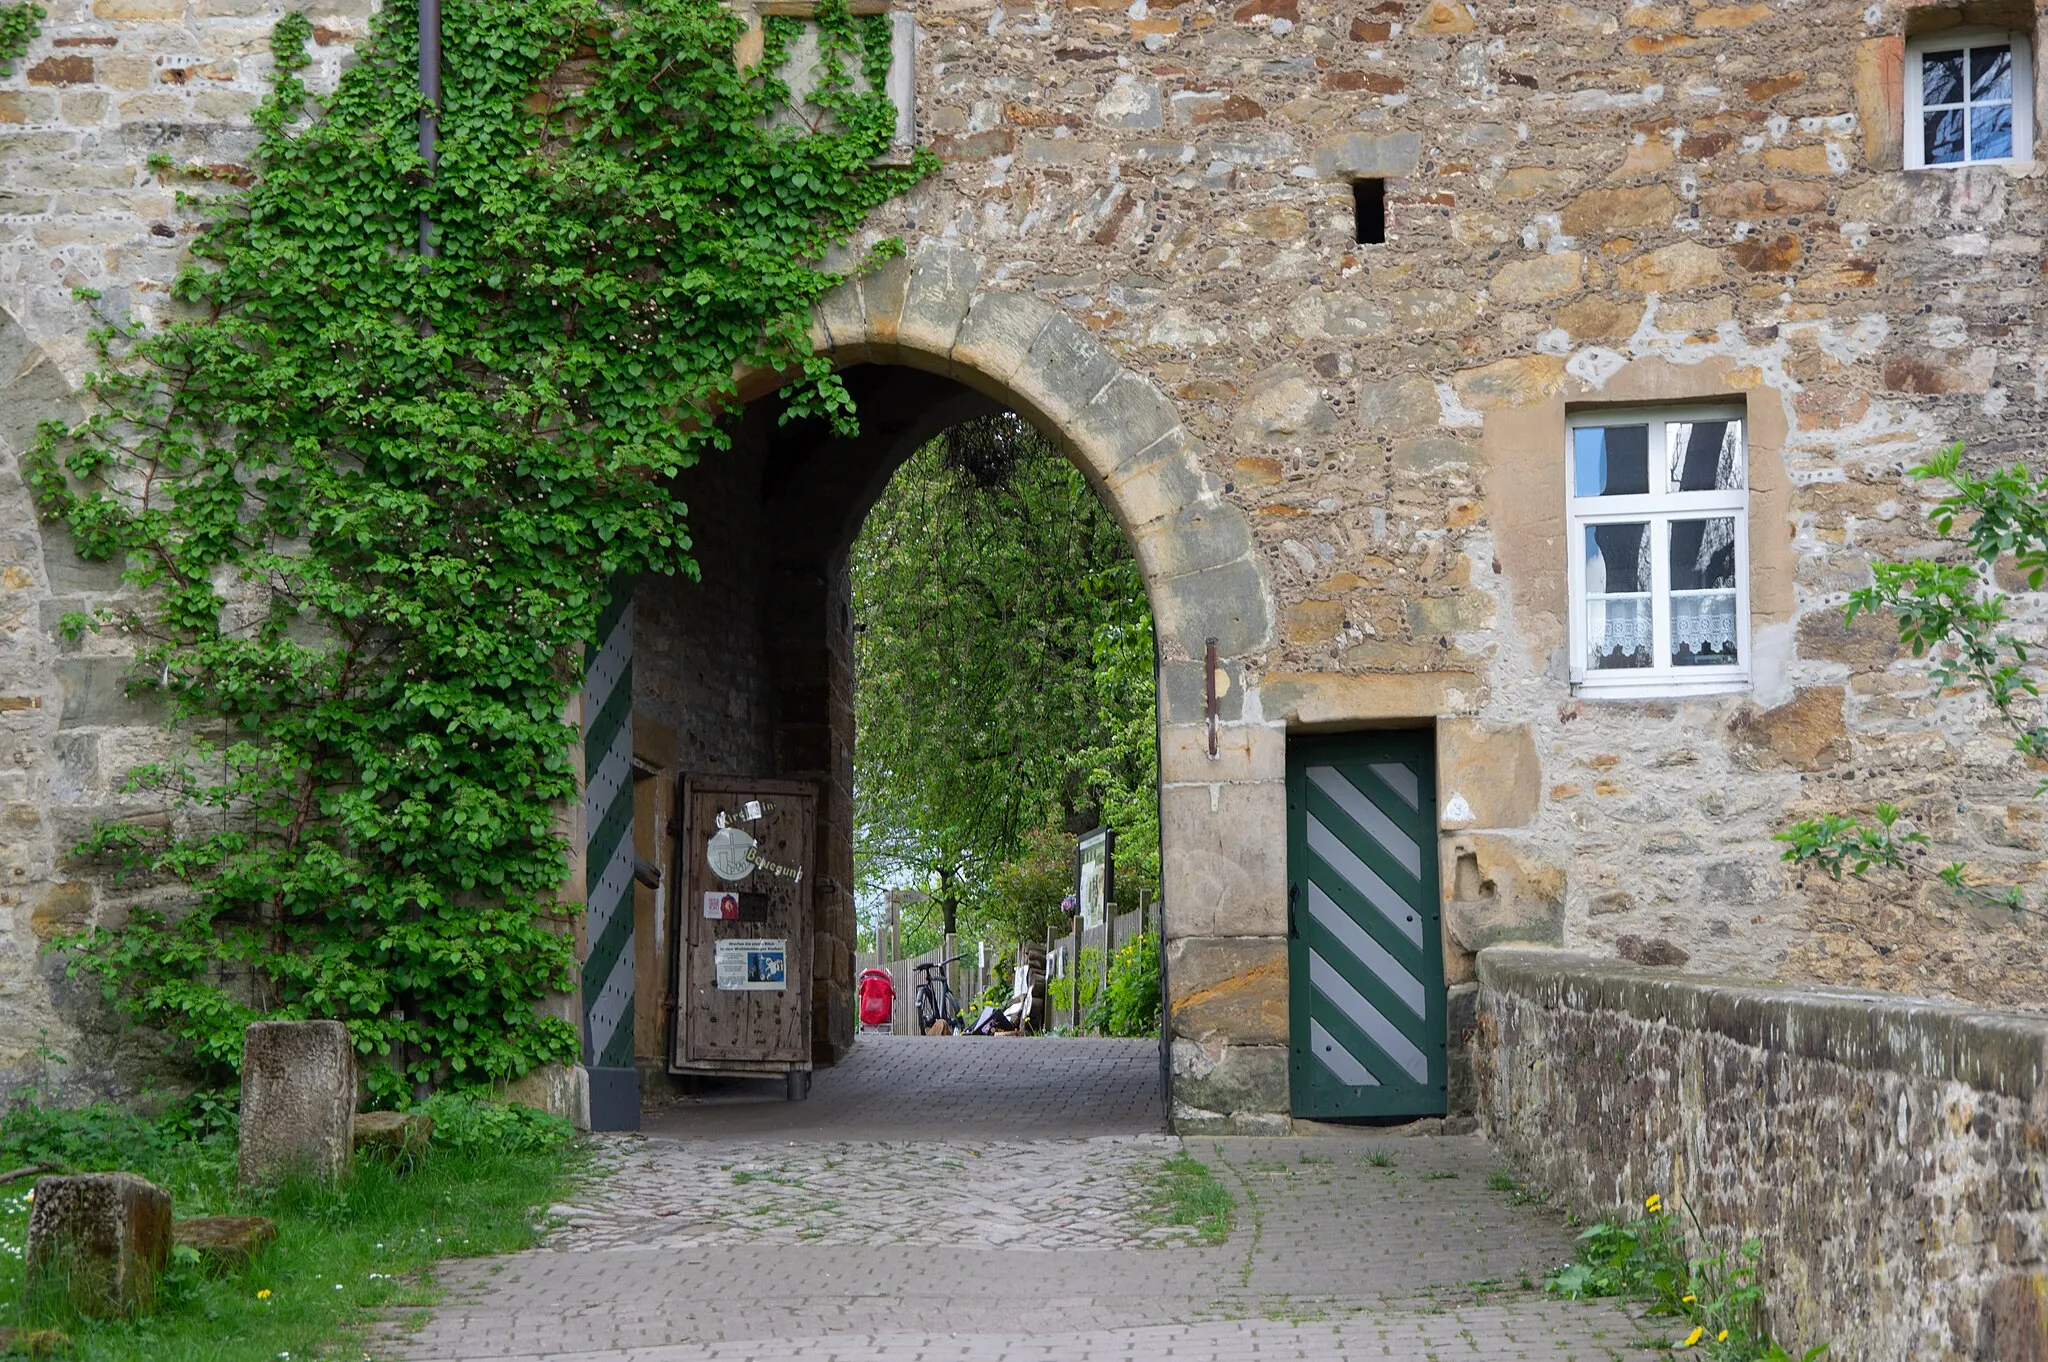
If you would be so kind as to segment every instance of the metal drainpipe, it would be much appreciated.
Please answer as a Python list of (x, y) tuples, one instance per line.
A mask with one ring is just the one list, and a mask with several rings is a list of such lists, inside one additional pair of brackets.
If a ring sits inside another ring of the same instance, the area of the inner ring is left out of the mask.
[[(418, 0), (419, 63), (418, 88), (425, 104), (419, 120), (419, 152), (431, 174), (437, 167), (438, 110), (442, 95), (441, 76), (441, 21), (440, 0)], [(430, 238), (431, 220), (424, 208), (420, 214), (418, 252), (422, 258), (430, 258), (435, 254)]]

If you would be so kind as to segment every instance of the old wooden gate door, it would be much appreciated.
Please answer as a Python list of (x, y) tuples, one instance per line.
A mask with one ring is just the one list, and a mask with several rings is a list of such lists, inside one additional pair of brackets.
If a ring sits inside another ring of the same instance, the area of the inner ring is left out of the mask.
[(1290, 739), (1288, 752), (1289, 866), (1290, 1077), (1293, 1114), (1315, 1118), (1434, 1115), (1446, 1111), (1446, 1027), (1437, 861), (1433, 734), (1425, 731), (1360, 733)]
[(791, 1096), (806, 1092), (811, 1061), (811, 932), (816, 791), (809, 783), (693, 774), (679, 792), (676, 882), (681, 889), (671, 965), (675, 1008), (670, 1035), (671, 1073), (780, 1073), (792, 1075)]

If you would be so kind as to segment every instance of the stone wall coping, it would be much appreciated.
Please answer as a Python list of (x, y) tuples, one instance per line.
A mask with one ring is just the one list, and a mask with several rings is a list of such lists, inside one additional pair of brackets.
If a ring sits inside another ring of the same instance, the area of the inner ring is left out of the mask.
[(1717, 1032), (1744, 1045), (1861, 1070), (1885, 1070), (1935, 1082), (1951, 1081), (2028, 1102), (2048, 1100), (2048, 1018), (1982, 1010), (1957, 1003), (1815, 985), (1794, 985), (1728, 976), (1679, 974), (1581, 953), (1520, 947), (1490, 947), (1477, 954), (1477, 974), (1484, 987), (1554, 1010), (1612, 1011), (1688, 1029)]

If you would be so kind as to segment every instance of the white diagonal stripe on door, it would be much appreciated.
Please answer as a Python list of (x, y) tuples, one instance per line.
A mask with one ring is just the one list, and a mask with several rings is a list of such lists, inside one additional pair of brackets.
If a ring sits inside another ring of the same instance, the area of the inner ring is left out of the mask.
[(1309, 885), (1309, 905), (1312, 919), (1347, 950), (1421, 1020), (1426, 1018), (1425, 988), (1411, 973), (1317, 885), (1312, 880)]
[(1423, 929), (1418, 916), (1393, 889), (1361, 860), (1313, 814), (1306, 815), (1306, 838), (1308, 846), (1335, 873), (1361, 894), (1385, 919), (1419, 949), (1423, 942)]
[(1421, 878), (1421, 849), (1414, 839), (1397, 825), (1339, 771), (1332, 766), (1314, 766), (1307, 770), (1308, 779), (1337, 805), (1413, 877)]
[(1377, 1077), (1318, 1022), (1310, 1020), (1311, 1050), (1317, 1060), (1344, 1084), (1355, 1087), (1366, 1086), (1380, 1086)]
[(1345, 1017), (1392, 1059), (1418, 1084), (1428, 1080), (1428, 1058), (1383, 1014), (1317, 952), (1310, 948), (1310, 983)]
[(1371, 763), (1368, 768), (1411, 808), (1419, 810), (1420, 787), (1415, 772), (1402, 763)]

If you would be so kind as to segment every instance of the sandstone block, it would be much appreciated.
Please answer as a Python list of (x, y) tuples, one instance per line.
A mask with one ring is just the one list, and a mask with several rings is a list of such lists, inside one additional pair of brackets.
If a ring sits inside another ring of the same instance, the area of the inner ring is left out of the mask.
[(1656, 967), (1681, 967), (1689, 961), (1690, 953), (1664, 938), (1625, 934), (1616, 939), (1616, 951), (1624, 958), (1634, 963)]
[(29, 67), (26, 74), (29, 83), (36, 85), (64, 86), (78, 84), (91, 84), (95, 78), (94, 62), (92, 58), (76, 54), (50, 57)]
[(1247, 396), (1230, 428), (1230, 438), (1242, 443), (1294, 444), (1317, 440), (1333, 431), (1338, 420), (1335, 411), (1323, 397), (1320, 386), (1311, 374), (1291, 367), (1276, 366), (1253, 377)]
[[(1160, 740), (1160, 780), (1167, 785), (1204, 782), (1259, 782), (1285, 779), (1285, 729), (1273, 724), (1227, 723), (1219, 726), (1216, 757), (1209, 757), (1206, 723), (1164, 725)], [(1235, 683), (1226, 672), (1223, 682), (1233, 687)]]
[(1286, 799), (1284, 781), (1272, 780), (1166, 787), (1160, 796), (1163, 834), (1180, 851), (1164, 868), (1164, 892), (1173, 896), (1165, 925), (1170, 940), (1188, 937), (1280, 937), (1286, 925)]
[(345, 1025), (334, 1020), (296, 1022), (258, 1022), (247, 1028), (243, 1053), (239, 1174), (244, 1185), (267, 1183), (295, 1174), (333, 1182), (349, 1169), (357, 1091), (353, 1046)]
[(1173, 516), (1145, 524), (1132, 532), (1135, 554), (1148, 578), (1168, 578), (1207, 570), (1242, 559), (1250, 560), (1255, 550), (1250, 529), (1241, 511), (1231, 502), (1189, 504)]
[(873, 354), (892, 357), (896, 352), (900, 317), (912, 270), (912, 262), (906, 256), (896, 256), (855, 281), (860, 293), (861, 309), (865, 319), (866, 338)]
[(1108, 127), (1128, 130), (1157, 128), (1163, 125), (1161, 87), (1155, 82), (1138, 80), (1131, 75), (1119, 75), (1109, 91), (1096, 107), (1095, 114), (1097, 121)]
[[(352, 1125), (352, 1149), (385, 1157), (417, 1157), (425, 1154), (434, 1128), (433, 1118), (423, 1113), (404, 1113), (389, 1111), (376, 1111), (355, 1114)], [(830, 978), (830, 970), (819, 972), (821, 978)]]
[(1683, 210), (1675, 194), (1661, 184), (1637, 187), (1592, 189), (1578, 196), (1566, 206), (1561, 216), (1561, 226), (1572, 236), (1584, 236), (1669, 225)]
[(1899, 170), (1903, 162), (1904, 37), (1896, 34), (1859, 40), (1853, 56), (1852, 83), (1865, 156), (1872, 170)]
[(1174, 1035), (1206, 1042), (1226, 1040), (1234, 1044), (1286, 1044), (1288, 1036), (1288, 979), (1286, 938), (1277, 937), (1181, 938), (1168, 943), (1169, 1008)]
[(1007, 383), (1024, 361), (1034, 342), (1057, 314), (1038, 300), (1008, 292), (987, 292), (976, 297), (962, 323), (949, 360), (956, 371), (966, 370), (995, 383)]
[(1598, 297), (1588, 297), (1574, 302), (1558, 310), (1555, 320), (1576, 340), (1595, 340), (1624, 338), (1633, 334), (1642, 319), (1644, 309), (1641, 304), (1625, 304)]
[(1441, 416), (1441, 406), (1433, 383), (1424, 377), (1411, 376), (1361, 385), (1357, 405), (1357, 419), (1362, 427), (1371, 431), (1394, 432), (1436, 428)]
[(1512, 357), (1458, 373), (1452, 377), (1453, 388), (1463, 405), (1480, 410), (1525, 406), (1538, 402), (1560, 390), (1565, 374), (1563, 357), (1538, 354)]
[(1782, 234), (1771, 238), (1753, 237), (1730, 246), (1730, 254), (1740, 268), (1753, 273), (1785, 273), (1791, 271), (1804, 257), (1803, 243), (1797, 235)]
[(1439, 784), (1444, 793), (1439, 819), (1445, 828), (1506, 828), (1528, 826), (1540, 808), (1542, 784), (1541, 763), (1531, 728), (1525, 724), (1498, 726), (1471, 719), (1447, 718), (1439, 721), (1437, 732)]
[(1432, 0), (1416, 23), (1417, 31), (1434, 34), (1453, 33), (1467, 33), (1475, 31), (1476, 24), (1469, 6), (1452, 0)]
[(589, 1092), (587, 1071), (579, 1065), (548, 1064), (539, 1066), (518, 1078), (506, 1082), (498, 1088), (498, 1097), (507, 1103), (528, 1107), (571, 1121), (578, 1130), (590, 1130)]
[(1510, 941), (1561, 946), (1567, 881), (1565, 871), (1545, 850), (1519, 836), (1468, 832), (1446, 842), (1442, 851), (1447, 889), (1444, 920), (1450, 939), (1467, 953)]
[(1056, 429), (1069, 425), (1122, 371), (1115, 357), (1086, 329), (1065, 316), (1055, 312), (1037, 336), (1014, 378), (1021, 404), (1032, 406), (1047, 428)]
[(60, 658), (54, 667), (64, 696), (60, 727), (107, 726), (137, 726), (162, 721), (162, 712), (153, 697), (145, 693), (130, 695), (127, 684), (131, 665), (129, 658), (101, 656)]
[(1474, 297), (1466, 292), (1435, 288), (1403, 290), (1392, 294), (1388, 300), (1397, 327), (1403, 331), (1461, 329), (1476, 319), (1479, 305)]
[(1671, 293), (1703, 286), (1724, 277), (1720, 251), (1689, 241), (1655, 250), (1623, 264), (1616, 273), (1620, 287), (1637, 292)]
[(93, 908), (92, 885), (83, 881), (63, 881), (51, 885), (31, 914), (31, 928), (38, 941), (44, 942), (81, 931), (91, 924)]
[(1229, 1115), (1250, 1112), (1286, 1113), (1289, 1109), (1288, 1052), (1284, 1046), (1228, 1045), (1213, 1053), (1195, 1042), (1174, 1039), (1171, 1048), (1172, 1084), (1176, 1106), (1188, 1106), (1202, 1112)]
[(1349, 673), (1331, 672), (1281, 673), (1267, 673), (1259, 687), (1266, 717), (1310, 724), (1383, 719), (1422, 719), (1473, 711), (1484, 700), (1485, 684), (1481, 678), (1468, 672)]
[(1494, 192), (1500, 198), (1511, 200), (1535, 197), (1559, 191), (1575, 183), (1578, 176), (1569, 171), (1536, 166), (1526, 166), (1508, 170), (1496, 184)]
[(157, 1281), (166, 1266), (171, 1242), (172, 1202), (167, 1192), (127, 1172), (72, 1176), (49, 1176), (37, 1182), (24, 1253), (27, 1290), (32, 1294), (47, 1292), (63, 1297), (80, 1315), (103, 1317), (146, 1313), (154, 1307)]
[(1726, 730), (1736, 746), (1737, 759), (1757, 769), (1789, 769), (1815, 771), (1832, 769), (1850, 758), (1850, 744), (1843, 713), (1844, 687), (1800, 688), (1789, 703), (1762, 712), (1747, 706), (1730, 720)]
[(1580, 287), (1584, 268), (1584, 256), (1576, 250), (1542, 255), (1509, 263), (1495, 275), (1488, 289), (1495, 301), (1508, 303), (1536, 303), (1560, 297), (1575, 291)]
[(1419, 637), (1452, 634), (1485, 628), (1494, 618), (1494, 604), (1490, 595), (1468, 588), (1451, 595), (1413, 598), (1408, 602), (1407, 615), (1410, 630)]
[(1289, 608), (1287, 619), (1287, 638), (1290, 643), (1305, 645), (1328, 642), (1344, 627), (1346, 607), (1342, 601), (1320, 600), (1299, 601)]
[(1852, 623), (1845, 623), (1839, 610), (1825, 609), (1809, 613), (1799, 620), (1796, 633), (1799, 656), (1804, 658), (1847, 663), (1857, 670), (1886, 667), (1903, 652), (1894, 628), (1889, 621), (1869, 614), (1861, 615)]
[(973, 253), (944, 245), (929, 245), (917, 251), (899, 315), (897, 341), (901, 349), (927, 355), (943, 356), (950, 352), (970, 306), (980, 264)]
[(1322, 141), (1313, 150), (1312, 161), (1317, 174), (1322, 179), (1365, 177), (1404, 177), (1414, 173), (1420, 158), (1420, 135), (1412, 131), (1380, 134), (1355, 133)]
[[(1064, 432), (1083, 453), (1088, 469), (1105, 482), (1124, 472), (1136, 471), (1165, 444), (1182, 444), (1170, 438), (1180, 433), (1179, 417), (1173, 406), (1149, 381), (1120, 369), (1108, 384), (1065, 422)], [(1157, 517), (1157, 513), (1140, 518), (1133, 507), (1125, 510), (1132, 524), (1143, 524)]]
[(1947, 352), (1947, 358), (1925, 352), (1895, 355), (1886, 362), (1883, 373), (1884, 386), (1891, 391), (1931, 395), (1954, 393), (1983, 393), (1988, 391), (1996, 366), (1996, 353), (1987, 347), (1965, 351)]
[(1394, 466), (1399, 470), (1419, 474), (1434, 473), (1445, 468), (1477, 466), (1480, 460), (1479, 451), (1464, 442), (1444, 437), (1418, 437), (1396, 442), (1392, 452)]
[(1183, 428), (1177, 427), (1133, 455), (1118, 448), (1119, 461), (1102, 479), (1125, 523), (1139, 525), (1171, 517), (1192, 504), (1217, 504), (1222, 493), (1221, 483), (1203, 467), (1201, 452)]
[(205, 1260), (223, 1268), (240, 1268), (275, 1241), (277, 1232), (275, 1222), (265, 1216), (213, 1216), (177, 1221), (171, 1230), (174, 1244), (192, 1248)]
[[(1393, 317), (1384, 305), (1372, 298), (1316, 289), (1304, 294), (1287, 311), (1287, 324), (1290, 335), (1311, 340), (1373, 338), (1390, 336), (1393, 332)], [(1431, 408), (1433, 415), (1435, 406), (1432, 392)]]
[(1262, 648), (1272, 637), (1276, 612), (1258, 561), (1248, 557), (1212, 569), (1166, 578), (1153, 584), (1155, 625), (1162, 647), (1175, 648), (1191, 657), (1202, 657), (1206, 638), (1217, 638), (1220, 658), (1238, 658)]

